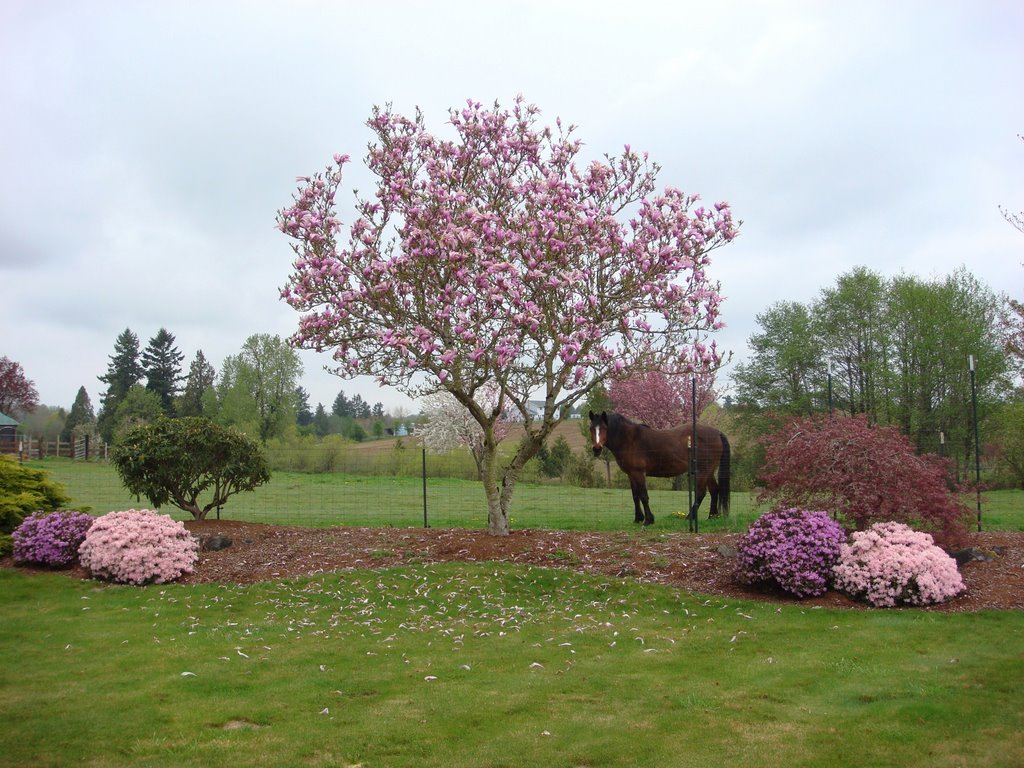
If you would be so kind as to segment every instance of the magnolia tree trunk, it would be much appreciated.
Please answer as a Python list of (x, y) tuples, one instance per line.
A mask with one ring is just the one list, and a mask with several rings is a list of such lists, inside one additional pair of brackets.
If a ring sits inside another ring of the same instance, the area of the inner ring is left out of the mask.
[(511, 497), (511, 493), (506, 494), (493, 486), (486, 486), (488, 506), (488, 534), (496, 536), (509, 536), (508, 501)]
[[(499, 474), (497, 464), (497, 454), (493, 447), (489, 452), (485, 447), (482, 464), (482, 479), (488, 506), (488, 533), (497, 536), (507, 536), (509, 532), (508, 511), (508, 503), (502, 487), (504, 483), (499, 484)], [(511, 499), (511, 491), (508, 491), (507, 498)]]
[(500, 468), (498, 464), (497, 443), (485, 444), (482, 457), (482, 478), (488, 505), (488, 531), (490, 535), (503, 536), (509, 535), (509, 512), (516, 481), (528, 461), (536, 454), (553, 426), (538, 433), (529, 435), (521, 442), (515, 455), (507, 467)]

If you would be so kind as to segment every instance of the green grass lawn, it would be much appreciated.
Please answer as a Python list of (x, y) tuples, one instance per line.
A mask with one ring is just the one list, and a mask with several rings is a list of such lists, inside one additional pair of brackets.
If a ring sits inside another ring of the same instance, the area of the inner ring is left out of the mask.
[(1024, 751), (1024, 612), (945, 614), (916, 610), (825, 610), (698, 597), (667, 588), (546, 569), (478, 564), (446, 564), (241, 586), (112, 586), (55, 576), (0, 572), (0, 713), (0, 766), (674, 766), (1018, 766)]

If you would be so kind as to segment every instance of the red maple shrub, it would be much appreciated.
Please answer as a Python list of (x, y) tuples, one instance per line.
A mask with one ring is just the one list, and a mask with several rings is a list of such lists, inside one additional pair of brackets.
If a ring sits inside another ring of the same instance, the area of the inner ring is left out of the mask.
[(894, 521), (931, 533), (936, 541), (946, 546), (959, 545), (965, 538), (970, 511), (949, 488), (950, 475), (947, 461), (933, 454), (918, 455), (908, 438), (893, 427), (871, 426), (863, 415), (845, 418), (814, 417), (792, 420), (786, 426), (762, 439), (766, 452), (765, 463), (759, 476), (763, 487), (758, 496), (758, 502), (771, 502), (777, 507), (795, 507), (830, 510), (842, 522), (858, 530), (864, 530), (874, 523)]

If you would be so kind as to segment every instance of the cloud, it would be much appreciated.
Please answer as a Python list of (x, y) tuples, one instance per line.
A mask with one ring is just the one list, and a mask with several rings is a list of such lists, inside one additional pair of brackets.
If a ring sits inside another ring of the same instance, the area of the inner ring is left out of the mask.
[[(543, 109), (544, 120), (577, 123), (588, 154), (618, 153), (627, 142), (662, 164), (661, 182), (731, 204), (744, 225), (740, 239), (715, 254), (712, 273), (728, 297), (720, 345), (742, 356), (757, 314), (779, 299), (807, 302), (857, 264), (888, 274), (946, 274), (963, 265), (999, 291), (1021, 285), (1021, 236), (999, 216), (998, 206), (1022, 207), (1024, 104), (1019, 97), (1024, 7), (1014, 3), (698, 3), (522, 2), (511, 6), (473, 3), (136, 3), (108, 0), (39, 3), (18, 0), (0, 6), (0, 170), (0, 275), (16, 288), (0, 308), (5, 354), (22, 363), (45, 402), (69, 406), (82, 383), (98, 403), (98, 384), (117, 334), (128, 325), (146, 342), (162, 326), (173, 332), (188, 360), (200, 347), (216, 365), (257, 331), (290, 335), (298, 317), (276, 297), (292, 262), (287, 240), (273, 229), (275, 211), (289, 201), (297, 176), (322, 168), (336, 151), (360, 158), (370, 135), (364, 124), (372, 105), (392, 102), (403, 112), (421, 106), (431, 127), (442, 131), (448, 110), (469, 98), (507, 104), (520, 92)], [(391, 405), (409, 403), (368, 380), (346, 382), (319, 372), (330, 356), (303, 352), (311, 401), (329, 404), (340, 389)], [(367, 193), (371, 181), (356, 161), (346, 174), (344, 205), (354, 185)]]

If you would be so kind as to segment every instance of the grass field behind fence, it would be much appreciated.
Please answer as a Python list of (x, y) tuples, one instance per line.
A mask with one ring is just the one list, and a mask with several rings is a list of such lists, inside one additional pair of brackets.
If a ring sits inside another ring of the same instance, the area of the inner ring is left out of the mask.
[[(231, 498), (221, 513), (226, 519), (309, 526), (356, 525), (424, 526), (423, 482), (421, 477), (353, 474), (341, 472), (315, 473), (276, 471), (268, 484)], [(593, 530), (619, 530), (633, 528), (633, 508), (629, 488), (580, 488), (566, 484), (522, 482), (516, 485), (511, 514), (513, 528), (547, 528)], [(46, 470), (51, 478), (63, 484), (76, 505), (88, 505), (94, 514), (149, 505), (128, 494), (111, 465), (58, 459), (30, 462), (33, 467)], [(426, 521), (430, 527), (482, 527), (486, 525), (486, 500), (480, 482), (428, 476)], [(983, 495), (982, 529), (1024, 531), (1024, 491), (995, 491)], [(757, 507), (753, 493), (733, 492), (730, 517), (707, 521), (708, 499), (703, 504), (699, 523), (701, 531), (743, 532), (764, 509)], [(687, 531), (687, 521), (681, 517), (687, 508), (687, 491), (651, 489), (650, 496), (659, 531)], [(174, 507), (161, 510), (181, 520), (188, 516)], [(968, 496), (964, 502), (974, 511), (975, 496)]]
[[(222, 511), (222, 517), (235, 520), (311, 526), (360, 525), (424, 526), (423, 478), (382, 475), (357, 475), (340, 472), (318, 473), (274, 471), (270, 482), (250, 492), (233, 496)], [(583, 488), (557, 483), (518, 483), (513, 497), (512, 526), (516, 528), (548, 528), (598, 530), (619, 530), (633, 527), (633, 507), (629, 488)], [(43, 469), (73, 497), (73, 505), (88, 505), (95, 514), (148, 505), (126, 492), (112, 465), (58, 459), (30, 462), (32, 467)], [(432, 527), (481, 527), (486, 525), (486, 500), (481, 482), (440, 477), (427, 479), (427, 524)], [(651, 504), (659, 525), (667, 529), (686, 530), (687, 522), (673, 513), (686, 514), (687, 491), (651, 490)], [(701, 525), (715, 530), (744, 530), (756, 516), (752, 494), (738, 493), (733, 496), (732, 513), (727, 520), (707, 522), (708, 499), (703, 503)], [(187, 519), (187, 514), (172, 507), (162, 510), (179, 519)]]

